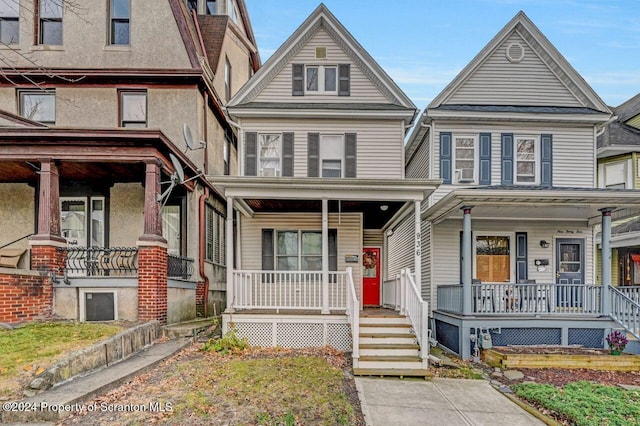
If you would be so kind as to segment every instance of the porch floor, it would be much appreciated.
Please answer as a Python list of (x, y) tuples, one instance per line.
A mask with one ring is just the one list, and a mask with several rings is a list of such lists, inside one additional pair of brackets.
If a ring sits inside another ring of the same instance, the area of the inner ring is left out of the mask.
[(391, 318), (400, 317), (399, 313), (395, 310), (381, 307), (365, 307), (360, 313), (360, 317), (372, 317), (387, 318)]
[[(236, 309), (233, 314), (252, 315), (279, 315), (314, 316), (323, 315), (320, 311), (316, 310), (294, 309), (248, 309), (244, 310)], [(346, 315), (346, 310), (331, 310), (329, 314), (323, 314), (326, 315)]]

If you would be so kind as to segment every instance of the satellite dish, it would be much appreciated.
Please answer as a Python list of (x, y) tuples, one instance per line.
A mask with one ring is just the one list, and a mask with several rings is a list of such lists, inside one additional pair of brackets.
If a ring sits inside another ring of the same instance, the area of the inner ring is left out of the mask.
[(185, 179), (184, 169), (183, 168), (179, 160), (171, 153), (169, 153), (169, 156), (172, 163), (175, 169), (175, 174), (177, 175), (178, 181), (177, 183), (184, 183)]
[(202, 149), (206, 146), (206, 142), (204, 141), (199, 141), (199, 146), (196, 146), (193, 140), (192, 132), (191, 132), (190, 128), (187, 123), (183, 123), (183, 134), (187, 148), (187, 150), (197, 150)]
[(162, 184), (171, 184), (160, 194), (158, 194), (157, 199), (158, 202), (162, 203), (161, 207), (162, 209), (167, 202), (173, 188), (177, 185), (182, 185), (203, 175), (205, 173), (200, 173), (188, 179), (185, 179), (185, 173), (181, 163), (179, 159), (173, 154), (169, 152), (169, 157), (172, 163), (175, 170), (171, 175), (169, 180), (161, 183)]

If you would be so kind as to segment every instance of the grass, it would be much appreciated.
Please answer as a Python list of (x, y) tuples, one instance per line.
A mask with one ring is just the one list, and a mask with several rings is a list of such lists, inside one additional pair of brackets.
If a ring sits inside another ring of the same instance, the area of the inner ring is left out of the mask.
[(10, 330), (0, 329), (0, 395), (15, 391), (15, 379), (26, 371), (34, 372), (53, 361), (62, 354), (74, 350), (79, 349), (113, 335), (122, 329), (121, 325), (111, 324), (60, 322), (48, 322), (46, 323), (31, 323), (19, 328)]
[(640, 425), (640, 392), (626, 390), (618, 387), (602, 385), (583, 381), (568, 384), (561, 388), (545, 384), (530, 383), (515, 385), (514, 390), (517, 396), (549, 411), (558, 417), (578, 426), (615, 426)]

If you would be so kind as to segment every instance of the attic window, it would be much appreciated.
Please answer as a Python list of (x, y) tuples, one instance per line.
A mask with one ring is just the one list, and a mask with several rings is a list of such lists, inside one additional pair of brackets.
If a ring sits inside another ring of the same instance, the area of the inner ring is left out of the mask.
[(325, 47), (316, 47), (315, 50), (315, 58), (318, 59), (326, 59), (327, 57), (327, 48)]
[(517, 43), (512, 43), (507, 46), (506, 51), (506, 56), (509, 61), (513, 63), (521, 62), (525, 55), (525, 51), (524, 48), (521, 44), (516, 42)]

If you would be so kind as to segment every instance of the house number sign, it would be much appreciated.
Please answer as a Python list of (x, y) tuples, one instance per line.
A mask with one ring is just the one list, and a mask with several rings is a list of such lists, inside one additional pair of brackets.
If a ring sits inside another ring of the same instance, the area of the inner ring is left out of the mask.
[(421, 234), (420, 232), (416, 232), (415, 237), (415, 242), (416, 248), (415, 246), (416, 252), (416, 256), (421, 256)]

